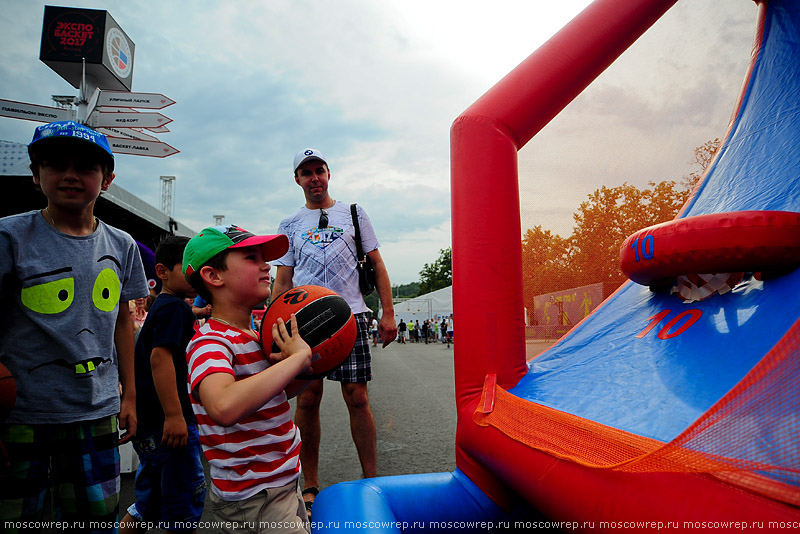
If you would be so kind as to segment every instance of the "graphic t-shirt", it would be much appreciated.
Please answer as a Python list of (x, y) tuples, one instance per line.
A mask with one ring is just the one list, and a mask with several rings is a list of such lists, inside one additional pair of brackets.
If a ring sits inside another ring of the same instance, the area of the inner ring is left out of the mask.
[(16, 382), (17, 398), (14, 408), (6, 421), (10, 423), (55, 424), (96, 419), (118, 413), (120, 409), (118, 363), (114, 343), (114, 333), (120, 302), (128, 309), (128, 301), (147, 296), (149, 291), (138, 247), (129, 234), (100, 222), (91, 236), (75, 236), (64, 234), (52, 228), (37, 210), (0, 219), (0, 360), (11, 372)]
[[(281, 222), (277, 232), (288, 236), (290, 243), (289, 251), (281, 258), (272, 262), (275, 265), (294, 267), (292, 286), (307, 285), (319, 285), (335, 291), (347, 301), (353, 313), (361, 313), (369, 311), (360, 292), (358, 273), (356, 267), (356, 250), (355, 233), (349, 204), (337, 202), (332, 207), (327, 209), (329, 222), (327, 228), (319, 228), (320, 209), (312, 210), (303, 206), (295, 213)], [(364, 210), (357, 206), (357, 212), (364, 254), (370, 252), (380, 246), (368, 216)]]
[(212, 317), (199, 330), (187, 348), (190, 399), (197, 421), (201, 444), (210, 467), (212, 490), (220, 498), (230, 501), (244, 500), (264, 489), (286, 485), (299, 476), (300, 433), (292, 420), (290, 408), (285, 391), (272, 398), (254, 413), (230, 426), (220, 426), (212, 420), (194, 393), (203, 379), (214, 373), (232, 374), (236, 380), (244, 379), (266, 369), (270, 364), (257, 341), (240, 330), (221, 323)]

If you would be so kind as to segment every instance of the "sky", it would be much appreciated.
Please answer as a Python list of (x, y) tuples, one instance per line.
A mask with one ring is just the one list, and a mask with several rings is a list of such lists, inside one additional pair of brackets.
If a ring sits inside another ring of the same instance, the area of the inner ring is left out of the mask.
[[(275, 233), (280, 221), (303, 204), (304, 198), (291, 173), (296, 151), (311, 146), (325, 153), (331, 169), (330, 195), (335, 199), (364, 206), (376, 230), (393, 285), (418, 281), (420, 270), (450, 244), (450, 185), (449, 130), (455, 118), (587, 6), (588, 0), (531, 1), (527, 0), (196, 0), (70, 1), (0, 0), (0, 98), (52, 107), (51, 95), (77, 95), (78, 91), (38, 59), (44, 4), (107, 10), (136, 45), (132, 91), (164, 94), (177, 103), (159, 111), (174, 120), (158, 138), (181, 151), (166, 158), (117, 155), (115, 183), (156, 207), (161, 206), (161, 175), (174, 176), (174, 218), (196, 231), (213, 224), (216, 214), (255, 233)], [(724, 134), (749, 62), (757, 9), (752, 0), (682, 0), (519, 152), (522, 231), (537, 225), (565, 237), (572, 233), (573, 214), (588, 195), (603, 185), (613, 187), (626, 182), (644, 188), (649, 181), (678, 180), (698, 168), (692, 165), (694, 148)], [(36, 122), (0, 117), (0, 140), (29, 143)]]

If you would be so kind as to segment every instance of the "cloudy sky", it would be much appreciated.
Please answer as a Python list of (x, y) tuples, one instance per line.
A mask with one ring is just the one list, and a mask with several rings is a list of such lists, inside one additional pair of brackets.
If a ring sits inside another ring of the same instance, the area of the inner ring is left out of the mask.
[[(77, 91), (38, 59), (44, 4), (107, 9), (136, 45), (133, 91), (163, 93), (177, 102), (161, 112), (174, 120), (159, 138), (181, 151), (164, 159), (118, 155), (117, 184), (155, 206), (160, 206), (160, 175), (175, 175), (175, 217), (195, 231), (211, 224), (217, 214), (256, 233), (274, 233), (281, 219), (303, 204), (302, 190), (293, 182), (291, 163), (297, 149), (314, 146), (327, 155), (332, 173), (330, 192), (335, 199), (364, 205), (374, 222), (393, 284), (415, 282), (423, 265), (437, 259), (439, 250), (450, 245), (449, 128), (458, 115), (590, 3), (586, 0), (531, 1), (527, 0), (321, 0), (74, 1), (0, 0), (0, 98), (52, 106), (51, 95), (77, 95)], [(643, 187), (651, 180), (677, 179), (697, 169), (691, 165), (694, 147), (723, 134), (748, 65), (757, 9), (751, 0), (680, 0), (677, 5), (520, 152), (520, 182), (523, 229), (538, 225), (567, 237), (572, 231), (572, 215), (587, 195), (603, 184), (614, 186), (627, 182)], [(28, 143), (36, 123), (0, 117), (0, 140)]]

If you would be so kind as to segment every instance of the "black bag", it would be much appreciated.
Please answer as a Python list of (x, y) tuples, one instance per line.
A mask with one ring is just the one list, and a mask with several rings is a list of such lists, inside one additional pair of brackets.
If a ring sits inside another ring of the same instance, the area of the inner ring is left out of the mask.
[(351, 204), (351, 213), (355, 231), (357, 268), (359, 276), (359, 284), (362, 295), (366, 296), (372, 293), (376, 289), (375, 272), (374, 266), (371, 259), (364, 253), (362, 245), (359, 223), (358, 222), (356, 204)]

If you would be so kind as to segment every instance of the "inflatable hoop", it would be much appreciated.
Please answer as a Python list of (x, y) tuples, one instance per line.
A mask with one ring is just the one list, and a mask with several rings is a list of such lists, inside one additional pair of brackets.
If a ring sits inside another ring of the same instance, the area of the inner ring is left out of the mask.
[(768, 272), (792, 270), (800, 264), (800, 213), (783, 211), (738, 211), (694, 216), (677, 219), (649, 227), (634, 233), (625, 240), (620, 250), (620, 265), (623, 272), (630, 280), (643, 285), (656, 286), (682, 275), (697, 273)]

